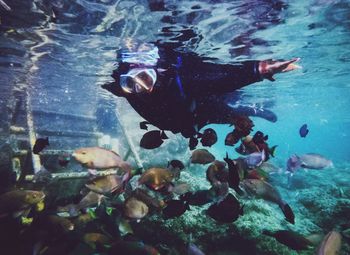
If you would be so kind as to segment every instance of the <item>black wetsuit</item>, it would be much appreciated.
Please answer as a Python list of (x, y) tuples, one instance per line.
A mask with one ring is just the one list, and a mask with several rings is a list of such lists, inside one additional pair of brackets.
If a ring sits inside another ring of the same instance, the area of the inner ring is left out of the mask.
[[(184, 137), (191, 137), (201, 128), (207, 124), (212, 123), (232, 123), (232, 118), (242, 113), (251, 116), (256, 114), (253, 109), (245, 108), (240, 112), (227, 105), (222, 96), (248, 85), (262, 80), (258, 70), (259, 61), (246, 61), (236, 64), (216, 64), (203, 61), (203, 59), (193, 54), (181, 53), (164, 49), (160, 49), (159, 53), (160, 58), (156, 65), (157, 70), (157, 80), (151, 93), (130, 94), (123, 91), (119, 84), (119, 75), (127, 73), (131, 67), (129, 63), (121, 62), (117, 70), (115, 70), (112, 76), (116, 81), (102, 86), (117, 96), (125, 97), (134, 109), (145, 119), (155, 126), (162, 130), (169, 130), (175, 133), (181, 132)], [(275, 115), (268, 117), (260, 116), (271, 121), (275, 121)]]

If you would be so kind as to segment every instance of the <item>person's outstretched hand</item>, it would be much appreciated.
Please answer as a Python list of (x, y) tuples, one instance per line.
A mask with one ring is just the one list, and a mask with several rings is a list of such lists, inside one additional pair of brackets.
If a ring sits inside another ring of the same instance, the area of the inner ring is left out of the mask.
[(299, 58), (295, 58), (287, 61), (273, 60), (265, 60), (260, 62), (259, 65), (259, 71), (262, 76), (263, 77), (270, 80), (271, 81), (276, 81), (273, 77), (274, 74), (278, 73), (291, 71), (296, 69), (300, 69), (301, 67), (295, 64), (293, 64), (301, 59)]

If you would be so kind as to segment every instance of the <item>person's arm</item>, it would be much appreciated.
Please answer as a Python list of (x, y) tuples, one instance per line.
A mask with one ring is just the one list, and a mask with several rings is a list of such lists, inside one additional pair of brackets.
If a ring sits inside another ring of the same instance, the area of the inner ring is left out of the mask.
[(261, 61), (245, 61), (234, 65), (230, 64), (217, 64), (204, 62), (196, 60), (192, 61), (187, 58), (179, 69), (179, 76), (186, 92), (195, 95), (205, 95), (220, 94), (234, 91), (250, 84), (261, 81), (265, 78), (270, 80), (274, 80), (272, 76), (276, 73), (290, 71), (300, 67), (292, 64), (300, 59), (295, 59), (288, 61), (275, 61), (271, 60)]

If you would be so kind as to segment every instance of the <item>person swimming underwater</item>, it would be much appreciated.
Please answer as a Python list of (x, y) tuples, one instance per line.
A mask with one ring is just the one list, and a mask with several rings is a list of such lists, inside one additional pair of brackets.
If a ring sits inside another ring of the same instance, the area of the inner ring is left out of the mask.
[(193, 53), (181, 53), (165, 45), (149, 44), (144, 43), (140, 45), (131, 45), (127, 51), (122, 51), (118, 53), (119, 65), (112, 75), (115, 81), (101, 86), (117, 96), (126, 98), (132, 107), (147, 121), (161, 130), (168, 130), (174, 133), (180, 133), (186, 138), (195, 138), (201, 128), (208, 124), (235, 124), (235, 120), (242, 120), (242, 116), (257, 116), (275, 122), (277, 118), (275, 114), (268, 110), (260, 111), (247, 107), (231, 108), (224, 100), (224, 96), (248, 85), (266, 79), (274, 81), (273, 74), (290, 71), (299, 68), (293, 63), (300, 59), (296, 58), (286, 61), (265, 60), (261, 61), (245, 61), (235, 64), (218, 64), (207, 62), (208, 59), (200, 57)]

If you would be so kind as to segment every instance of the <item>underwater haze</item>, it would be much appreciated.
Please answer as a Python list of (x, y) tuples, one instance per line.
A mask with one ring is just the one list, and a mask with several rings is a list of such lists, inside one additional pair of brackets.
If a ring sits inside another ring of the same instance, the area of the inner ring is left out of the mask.
[[(57, 164), (57, 150), (70, 154), (78, 148), (98, 146), (114, 150), (135, 168), (167, 167), (168, 162), (174, 159), (182, 160), (186, 167), (181, 173), (180, 181), (190, 184), (192, 192), (211, 188), (206, 179), (207, 166), (190, 164), (191, 151), (188, 147), (188, 140), (178, 134), (166, 133), (169, 138), (158, 148), (150, 151), (140, 147), (140, 140), (147, 131), (139, 129), (142, 119), (127, 101), (104, 90), (101, 86), (114, 81), (111, 75), (117, 67), (117, 54), (127, 42), (157, 43), (170, 45), (181, 53), (193, 52), (213, 63), (230, 64), (246, 60), (287, 59), (300, 58), (297, 64), (302, 68), (285, 73), (276, 74), (274, 82), (266, 80), (241, 88), (239, 97), (226, 98), (231, 107), (245, 106), (260, 111), (273, 111), (277, 116), (277, 122), (270, 122), (262, 118), (252, 117), (254, 124), (252, 134), (259, 130), (268, 135), (269, 146), (278, 145), (275, 156), (268, 160), (279, 169), (264, 176), (293, 210), (296, 224), (286, 221), (281, 209), (284, 205), (271, 203), (263, 199), (240, 196), (231, 189), (245, 212), (232, 223), (217, 223), (204, 212), (209, 206), (193, 206), (182, 215), (167, 220), (154, 213), (130, 224), (139, 243), (155, 247), (159, 253), (148, 250), (143, 253), (124, 253), (129, 254), (203, 254), (187, 249), (187, 244), (193, 244), (206, 255), (240, 254), (248, 255), (317, 254), (350, 254), (350, 2), (346, 0), (329, 0), (291, 1), (275, 0), (229, 1), (151, 0), (147, 1), (99, 0), (0, 0), (0, 171), (10, 168), (16, 171), (19, 182), (43, 168), (52, 173), (86, 172), (85, 168), (72, 160), (67, 167)], [(52, 188), (23, 183), (23, 189), (50, 190), (51, 204), (78, 195), (85, 183), (66, 180)], [(234, 128), (228, 125), (212, 124), (202, 129), (214, 128), (219, 140), (208, 149), (221, 162), (227, 153), (231, 159), (241, 157), (232, 146), (225, 145), (225, 137)], [(318, 241), (299, 251), (264, 233), (281, 230), (292, 231), (302, 236), (321, 235)], [(314, 153), (332, 161), (332, 165), (316, 169), (304, 165), (291, 175), (287, 168), (287, 160), (294, 155), (302, 156), (308, 153)], [(97, 254), (124, 254), (96, 249), (101, 245), (84, 247), (77, 234), (72, 239), (79, 239), (79, 244), (62, 251), (54, 244), (59, 238), (47, 243), (48, 249), (41, 248), (37, 254)], [(33, 254), (32, 241), (17, 233), (31, 228), (18, 222), (11, 235), (3, 240), (22, 242), (28, 249), (12, 248), (12, 254)], [(29, 151), (38, 137), (49, 137), (48, 154), (24, 156), (23, 151)], [(321, 253), (322, 240), (331, 230), (341, 234), (340, 252), (335, 241), (327, 246), (334, 253)], [(310, 131), (305, 137), (301, 137), (299, 130), (304, 123)], [(0, 204), (0, 222), (4, 211)], [(156, 199), (166, 199), (157, 193)], [(113, 245), (104, 243), (105, 248)], [(4, 201), (0, 194), (0, 203)]]

